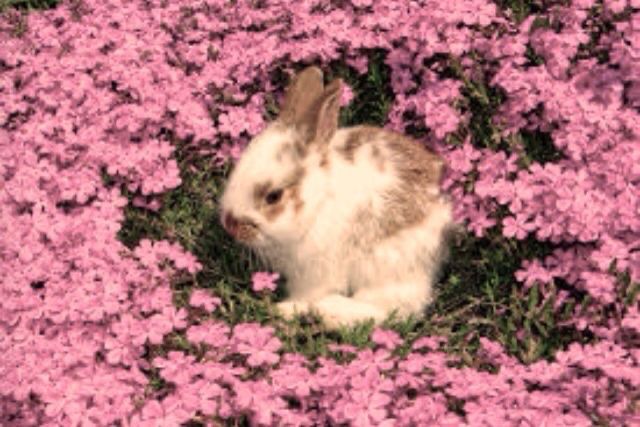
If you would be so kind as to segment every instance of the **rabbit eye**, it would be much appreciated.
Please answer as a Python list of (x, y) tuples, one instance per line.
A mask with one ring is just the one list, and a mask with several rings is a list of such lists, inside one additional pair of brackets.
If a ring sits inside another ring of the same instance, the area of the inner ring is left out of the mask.
[(277, 203), (281, 198), (283, 193), (283, 189), (279, 189), (271, 191), (266, 195), (265, 199), (266, 203), (270, 205)]

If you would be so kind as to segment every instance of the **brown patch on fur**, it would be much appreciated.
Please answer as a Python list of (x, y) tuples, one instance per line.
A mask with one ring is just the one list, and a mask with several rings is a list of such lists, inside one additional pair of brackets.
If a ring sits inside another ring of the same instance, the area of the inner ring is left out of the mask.
[(380, 134), (380, 130), (372, 127), (364, 126), (356, 127), (350, 130), (343, 145), (337, 148), (338, 152), (349, 162), (353, 162), (357, 149), (372, 141), (375, 138), (376, 134)]
[(285, 206), (288, 203), (292, 203), (293, 208), (296, 213), (300, 211), (304, 205), (304, 203), (301, 197), (300, 191), (303, 178), (306, 173), (305, 169), (299, 167), (292, 175), (287, 181), (287, 187), (283, 196), (286, 199), (282, 201)]
[[(286, 157), (290, 157), (292, 161), (297, 161), (307, 156), (308, 150), (302, 135), (295, 133), (293, 141), (288, 141), (281, 146), (276, 153), (276, 161), (282, 161)], [(281, 121), (276, 121), (271, 124), (271, 126), (279, 131), (284, 132), (290, 129)]]
[[(279, 216), (285, 209), (285, 205), (282, 200), (281, 201), (272, 205), (264, 205), (263, 210), (265, 218), (270, 222)], [(282, 197), (284, 198), (284, 194)]]
[(325, 149), (321, 151), (321, 156), (319, 164), (320, 167), (324, 169), (327, 169), (329, 165), (329, 151), (326, 149)]
[(306, 148), (302, 142), (296, 141), (295, 142), (283, 144), (276, 154), (276, 161), (280, 162), (284, 161), (288, 157), (290, 161), (296, 162), (306, 156), (307, 152)]
[(302, 159), (306, 157), (308, 153), (308, 151), (307, 147), (302, 140), (297, 140), (293, 143), (293, 147), (294, 151), (298, 157), (298, 159)]
[(293, 148), (291, 144), (283, 144), (283, 146), (277, 151), (276, 155), (276, 159), (278, 162), (282, 162), (285, 156), (290, 156), (290, 155), (293, 149)]
[(264, 203), (264, 199), (269, 192), (272, 188), (272, 183), (269, 181), (262, 183), (254, 185), (253, 196), (254, 206), (260, 206)]
[(298, 213), (302, 208), (304, 205), (304, 203), (301, 197), (300, 192), (300, 186), (299, 184), (290, 188), (289, 196), (291, 201), (292, 201), (293, 205), (294, 212)]
[(282, 184), (283, 193), (279, 201), (273, 204), (266, 203), (265, 198), (269, 192), (277, 189), (269, 182), (258, 184), (254, 189), (254, 201), (255, 205), (263, 214), (267, 220), (271, 222), (281, 215), (290, 203), (295, 212), (299, 212), (305, 204), (301, 198), (300, 189), (302, 180), (306, 172), (303, 168), (297, 168), (290, 176), (286, 178)]
[(442, 162), (438, 155), (429, 151), (418, 142), (410, 138), (395, 132), (384, 131), (383, 137), (392, 154), (391, 158), (400, 179), (400, 185), (388, 191), (385, 196), (386, 200), (385, 207), (380, 226), (383, 237), (389, 237), (405, 229), (417, 224), (425, 218), (430, 208), (438, 199), (437, 191), (442, 169)]
[(395, 188), (387, 192), (386, 197), (385, 209), (380, 222), (380, 227), (384, 238), (389, 237), (402, 230), (417, 224), (426, 217), (427, 206), (421, 206), (415, 202), (416, 198), (414, 194), (406, 194), (406, 187), (402, 186), (399, 188)]
[(240, 241), (249, 242), (255, 238), (257, 234), (257, 229), (253, 226), (249, 224), (245, 223), (241, 223), (238, 227), (236, 237)]
[(371, 148), (372, 148), (372, 152), (371, 154), (373, 159), (376, 164), (377, 167), (380, 172), (384, 172), (385, 170), (385, 160), (381, 152), (379, 147), (375, 145), (372, 145)]

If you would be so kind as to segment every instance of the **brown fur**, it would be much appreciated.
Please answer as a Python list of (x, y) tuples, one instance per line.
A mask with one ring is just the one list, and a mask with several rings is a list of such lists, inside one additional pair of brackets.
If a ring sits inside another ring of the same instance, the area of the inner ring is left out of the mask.
[(321, 153), (321, 158), (319, 164), (320, 167), (324, 169), (327, 169), (329, 166), (329, 151), (327, 150), (323, 150)]
[(306, 172), (303, 168), (298, 168), (282, 183), (283, 193), (282, 197), (277, 203), (270, 205), (266, 203), (265, 198), (269, 192), (276, 189), (270, 181), (258, 184), (254, 188), (253, 197), (254, 205), (262, 212), (268, 221), (273, 221), (285, 210), (287, 205), (291, 204), (295, 212), (299, 212), (304, 205), (300, 195), (300, 188), (302, 180)]
[(268, 193), (272, 190), (272, 184), (270, 180), (266, 182), (255, 185), (253, 193), (253, 201), (255, 206), (258, 207), (264, 203), (264, 199)]
[(428, 150), (417, 141), (401, 134), (390, 131), (385, 131), (384, 134), (386, 145), (393, 153), (392, 159), (397, 166), (401, 180), (416, 189), (436, 186), (439, 184), (443, 163), (438, 155)]
[[(281, 201), (275, 204), (271, 205), (264, 205), (263, 208), (264, 215), (267, 220), (271, 222), (281, 214), (285, 209), (286, 205), (282, 199)], [(283, 193), (283, 199), (285, 196)]]
[(381, 152), (379, 147), (375, 145), (372, 145), (372, 154), (371, 152), (372, 157), (375, 162), (377, 167), (380, 172), (384, 172), (385, 170), (385, 160)]
[(371, 143), (375, 136), (380, 134), (380, 131), (375, 128), (366, 126), (359, 126), (351, 129), (345, 141), (344, 145), (338, 148), (339, 153), (348, 161), (353, 162), (355, 157), (355, 152), (361, 147), (369, 143)]
[(340, 100), (342, 88), (342, 79), (336, 79), (326, 86), (324, 92), (310, 111), (308, 128), (312, 130), (310, 137), (310, 142), (321, 145), (326, 145), (336, 132), (338, 125), (338, 119), (340, 108)]
[[(346, 161), (354, 162), (357, 151), (363, 147), (371, 146), (371, 157), (380, 172), (384, 172), (389, 162), (393, 165), (399, 177), (400, 182), (398, 186), (388, 190), (384, 196), (386, 202), (382, 213), (376, 221), (379, 231), (373, 239), (383, 239), (392, 236), (401, 231), (419, 223), (428, 215), (429, 207), (438, 201), (438, 186), (440, 178), (442, 163), (439, 157), (428, 150), (415, 140), (395, 132), (364, 125), (355, 127), (350, 130), (343, 144), (335, 149)], [(368, 208), (358, 214), (362, 216), (356, 223), (363, 223), (367, 222), (370, 209)], [(320, 163), (320, 167), (326, 167), (329, 160), (326, 156), (322, 156)], [(390, 158), (385, 158), (385, 151), (390, 152)]]
[(437, 155), (429, 151), (414, 140), (398, 133), (388, 131), (384, 131), (385, 144), (392, 152), (392, 160), (399, 175), (400, 186), (387, 191), (385, 208), (380, 223), (382, 237), (389, 237), (405, 229), (417, 224), (425, 218), (429, 210), (429, 206), (437, 202), (438, 196), (436, 192), (440, 178), (442, 163)]
[[(423, 221), (429, 213), (429, 207), (438, 202), (439, 196), (438, 186), (440, 178), (442, 163), (437, 155), (429, 151), (418, 142), (399, 133), (372, 127), (362, 126), (353, 129), (353, 134), (348, 136), (344, 146), (338, 150), (347, 161), (353, 161), (357, 150), (361, 147), (370, 146), (372, 157), (381, 172), (391, 163), (399, 178), (399, 184), (388, 190), (384, 195), (385, 202), (382, 212), (374, 218), (371, 217), (372, 206), (363, 207), (355, 214), (354, 221), (358, 230), (376, 230), (375, 234), (369, 235), (354, 230), (354, 244), (365, 247), (373, 244), (377, 241), (388, 238)], [(389, 155), (385, 158), (387, 151)]]
[(293, 208), (296, 213), (300, 212), (304, 205), (304, 203), (300, 195), (300, 182), (296, 185), (291, 187), (290, 189), (289, 198), (292, 202), (293, 204)]
[(296, 141), (289, 143), (283, 145), (276, 154), (276, 160), (280, 162), (284, 161), (284, 159), (288, 157), (290, 161), (296, 161), (303, 158), (307, 155), (307, 151), (306, 147), (302, 141)]
[(238, 226), (236, 238), (241, 241), (251, 241), (256, 237), (257, 233), (257, 229), (249, 223), (244, 222), (240, 222), (239, 226)]
[(278, 119), (287, 126), (297, 126), (306, 121), (309, 114), (309, 111), (323, 93), (324, 89), (323, 76), (322, 71), (317, 67), (307, 67), (293, 78), (286, 90), (285, 97)]
[(306, 68), (294, 77), (287, 89), (284, 101), (277, 121), (287, 127), (294, 127), (299, 133), (306, 144), (323, 144), (329, 141), (337, 129), (340, 106), (340, 97), (342, 89), (342, 79), (336, 79), (325, 87), (323, 83), (323, 73), (318, 67), (311, 66)]
[(304, 205), (303, 201), (300, 194), (300, 190), (302, 181), (306, 172), (304, 168), (298, 168), (293, 174), (287, 181), (288, 184), (282, 200), (283, 205), (290, 203), (292, 204), (293, 208), (296, 213), (300, 211)]

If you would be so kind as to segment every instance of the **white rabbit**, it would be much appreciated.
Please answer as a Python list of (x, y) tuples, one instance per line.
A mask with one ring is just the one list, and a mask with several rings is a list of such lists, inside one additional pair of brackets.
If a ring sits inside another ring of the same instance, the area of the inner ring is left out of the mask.
[(399, 315), (419, 313), (432, 298), (432, 286), (445, 250), (444, 235), (452, 222), (451, 205), (439, 189), (442, 160), (409, 137), (369, 125), (337, 129), (342, 81), (338, 78), (325, 87), (321, 69), (309, 66), (294, 78), (288, 89), (278, 118), (251, 141), (232, 173), (221, 200), (221, 220), (225, 229), (236, 239), (250, 247), (273, 268), (286, 275), (289, 298), (277, 306), (286, 317), (311, 309), (317, 311), (330, 328), (372, 318), (378, 324), (396, 309)]

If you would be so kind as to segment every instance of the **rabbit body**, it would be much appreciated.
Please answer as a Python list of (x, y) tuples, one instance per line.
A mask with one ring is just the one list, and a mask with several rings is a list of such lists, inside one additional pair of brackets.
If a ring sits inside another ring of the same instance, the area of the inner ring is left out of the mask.
[(289, 298), (277, 306), (287, 318), (297, 312), (316, 310), (330, 327), (372, 318), (378, 324), (395, 310), (401, 315), (420, 312), (432, 297), (432, 286), (445, 252), (444, 236), (451, 223), (451, 205), (438, 189), (442, 163), (439, 157), (413, 140), (395, 132), (368, 126), (337, 129), (341, 83), (338, 79), (324, 88), (321, 71), (311, 66), (297, 76), (289, 88), (280, 116), (251, 142), (232, 173), (222, 199), (222, 223), (232, 235), (252, 248), (274, 268), (286, 275)]

